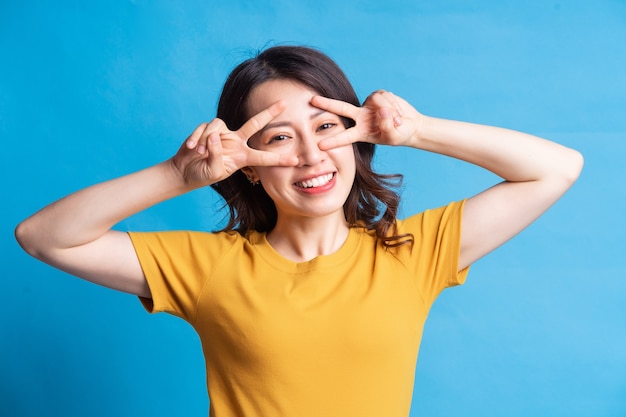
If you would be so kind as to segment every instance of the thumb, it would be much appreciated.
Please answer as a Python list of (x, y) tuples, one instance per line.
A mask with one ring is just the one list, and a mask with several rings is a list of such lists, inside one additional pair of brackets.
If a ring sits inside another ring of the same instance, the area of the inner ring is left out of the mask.
[(279, 154), (279, 153), (251, 149), (248, 156), (248, 161), (247, 166), (293, 166), (297, 165), (298, 161), (297, 157), (292, 155)]
[[(390, 110), (386, 108), (383, 108), (378, 111), (379, 122), (378, 120), (379, 130), (384, 133), (389, 133), (393, 131), (398, 126), (397, 124), (396, 118), (392, 117), (392, 114)], [(400, 123), (401, 125), (401, 118)]]
[(216, 162), (221, 162), (223, 151), (220, 135), (216, 132), (209, 133), (207, 144), (208, 156), (207, 161), (209, 166), (213, 166)]

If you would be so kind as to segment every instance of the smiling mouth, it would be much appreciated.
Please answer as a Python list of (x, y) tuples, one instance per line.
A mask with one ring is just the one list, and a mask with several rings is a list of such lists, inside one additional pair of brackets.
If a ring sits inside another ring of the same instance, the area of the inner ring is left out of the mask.
[(306, 189), (311, 188), (319, 187), (325, 185), (331, 181), (334, 177), (334, 173), (331, 173), (323, 175), (304, 181), (294, 183), (297, 187)]

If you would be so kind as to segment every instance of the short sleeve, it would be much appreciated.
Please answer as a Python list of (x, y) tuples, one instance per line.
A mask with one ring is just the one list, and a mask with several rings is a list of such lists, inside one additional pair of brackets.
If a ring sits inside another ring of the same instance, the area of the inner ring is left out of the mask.
[(198, 297), (206, 282), (210, 277), (221, 255), (232, 246), (236, 237), (225, 233), (212, 233), (177, 231), (166, 232), (128, 232), (133, 244), (151, 292), (151, 299), (140, 298), (143, 305), (150, 312), (166, 312), (180, 317), (188, 321), (193, 321)]
[(415, 272), (415, 281), (421, 296), (428, 309), (443, 289), (464, 283), (469, 270), (468, 266), (459, 272), (459, 264), (462, 218), (465, 200), (435, 209), (429, 210), (398, 222), (398, 233), (413, 233), (414, 242), (409, 254), (405, 254), (403, 261), (406, 267)]

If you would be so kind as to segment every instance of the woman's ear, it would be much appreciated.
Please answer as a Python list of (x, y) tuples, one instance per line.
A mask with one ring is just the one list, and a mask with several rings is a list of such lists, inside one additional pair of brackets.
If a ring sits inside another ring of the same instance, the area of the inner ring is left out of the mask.
[(242, 167), (241, 170), (247, 178), (250, 183), (254, 185), (258, 184), (260, 181), (253, 167)]

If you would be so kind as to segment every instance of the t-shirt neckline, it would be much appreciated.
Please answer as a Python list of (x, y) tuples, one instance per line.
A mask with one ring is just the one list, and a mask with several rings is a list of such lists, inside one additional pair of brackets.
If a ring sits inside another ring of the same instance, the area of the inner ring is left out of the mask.
[(286, 258), (274, 249), (267, 239), (267, 233), (252, 232), (249, 237), (249, 241), (255, 251), (272, 267), (279, 270), (290, 273), (305, 273), (315, 269), (323, 269), (336, 267), (339, 264), (343, 263), (357, 251), (361, 241), (362, 229), (351, 227), (349, 231), (348, 235), (343, 243), (338, 250), (333, 253), (325, 255), (320, 255), (308, 261), (298, 262)]

